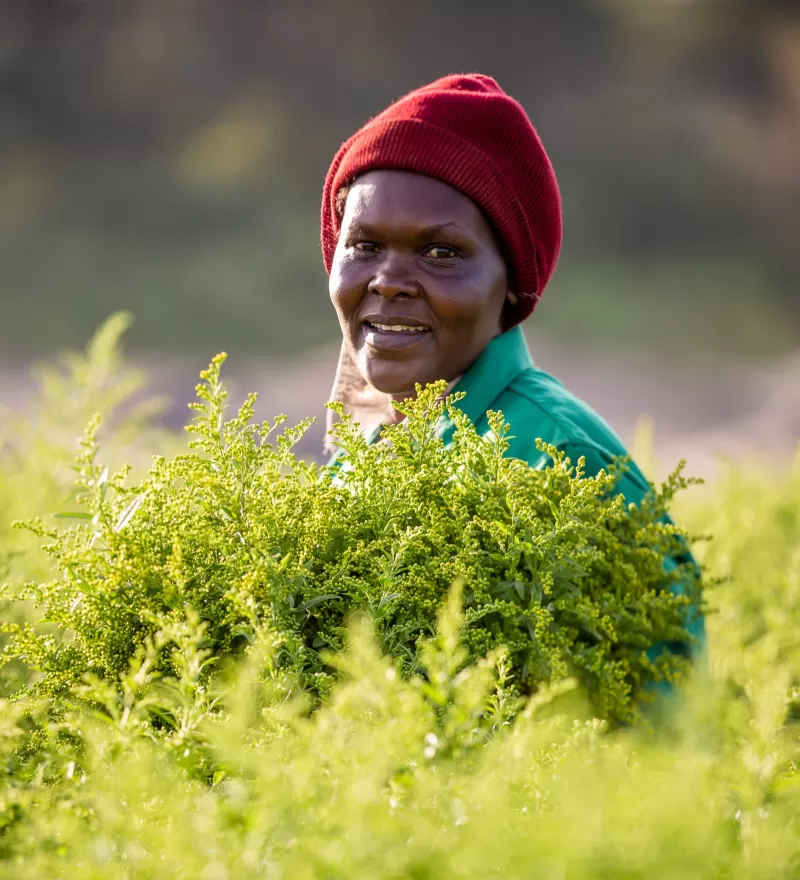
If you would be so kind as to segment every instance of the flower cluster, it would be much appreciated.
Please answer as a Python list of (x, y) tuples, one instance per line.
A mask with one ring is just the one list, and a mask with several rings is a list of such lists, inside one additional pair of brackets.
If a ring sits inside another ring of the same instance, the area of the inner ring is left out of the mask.
[[(420, 672), (420, 644), (434, 633), (438, 611), (453, 584), (460, 585), (467, 664), (503, 648), (514, 689), (522, 695), (573, 676), (585, 688), (596, 714), (616, 722), (633, 720), (652, 683), (676, 678), (687, 668), (687, 658), (669, 650), (653, 658), (653, 645), (682, 640), (687, 610), (697, 595), (697, 573), (686, 567), (666, 576), (663, 557), (680, 552), (683, 536), (664, 519), (666, 505), (685, 482), (679, 473), (637, 509), (612, 494), (619, 472), (589, 477), (553, 448), (551, 466), (538, 471), (505, 456), (507, 428), (500, 413), (491, 414), (491, 435), (482, 437), (458, 408), (458, 394), (442, 402), (440, 385), (419, 390), (418, 398), (400, 405), (406, 420), (385, 430), (385, 442), (368, 445), (351, 419), (343, 416), (334, 429), (334, 442), (343, 450), (335, 464), (321, 467), (301, 461), (292, 450), (309, 423), (285, 428), (283, 419), (254, 423), (254, 395), (226, 422), (226, 393), (219, 374), (225, 356), (218, 356), (201, 376), (189, 450), (169, 460), (157, 457), (143, 481), (127, 486), (127, 469), (112, 475), (99, 461), (96, 420), (87, 429), (77, 464), (79, 508), (69, 529), (59, 531), (37, 521), (30, 526), (46, 539), (57, 575), (47, 583), (29, 585), (21, 596), (36, 601), (49, 627), (18, 627), (7, 653), (40, 672), (34, 692), (49, 695), (64, 693), (90, 675), (114, 681), (167, 619), (178, 622), (193, 614), (205, 624), (204, 648), (217, 660), (242, 654), (265, 625), (280, 638), (277, 661), (315, 701), (327, 695), (335, 676), (329, 655), (343, 648), (349, 617), (358, 611), (369, 616), (381, 648), (408, 675)], [(444, 409), (457, 426), (451, 449), (445, 447), (436, 430)], [(174, 673), (169, 648), (159, 653), (160, 673)], [(680, 577), (686, 588), (681, 596), (668, 589)]]

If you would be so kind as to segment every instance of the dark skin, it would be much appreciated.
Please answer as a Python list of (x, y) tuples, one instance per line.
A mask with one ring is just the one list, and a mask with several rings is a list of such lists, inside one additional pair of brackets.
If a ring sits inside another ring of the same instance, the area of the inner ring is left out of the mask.
[(507, 266), (490, 225), (476, 204), (456, 189), (436, 179), (407, 171), (375, 170), (360, 176), (347, 191), (339, 239), (330, 272), (329, 290), (349, 352), (362, 375), (374, 387), (398, 400), (415, 396), (415, 383), (424, 385), (440, 379), (451, 380), (463, 374), (501, 330), (504, 305), (517, 299), (509, 289)]

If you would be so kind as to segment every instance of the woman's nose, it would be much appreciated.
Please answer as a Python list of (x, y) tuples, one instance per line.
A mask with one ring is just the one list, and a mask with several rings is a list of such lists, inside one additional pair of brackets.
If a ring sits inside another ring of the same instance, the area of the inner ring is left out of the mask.
[(401, 296), (415, 297), (420, 295), (421, 289), (419, 284), (408, 270), (401, 258), (387, 254), (382, 264), (372, 279), (368, 287), (368, 291), (388, 299), (392, 299)]

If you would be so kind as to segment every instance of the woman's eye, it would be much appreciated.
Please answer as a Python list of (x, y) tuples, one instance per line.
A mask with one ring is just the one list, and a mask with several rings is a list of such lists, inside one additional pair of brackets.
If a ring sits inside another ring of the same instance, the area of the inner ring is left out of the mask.
[(433, 245), (426, 249), (425, 255), (437, 259), (446, 259), (455, 257), (459, 254), (453, 247), (442, 245)]
[(351, 245), (357, 250), (366, 253), (372, 253), (376, 251), (378, 246), (375, 242), (369, 241), (356, 241)]

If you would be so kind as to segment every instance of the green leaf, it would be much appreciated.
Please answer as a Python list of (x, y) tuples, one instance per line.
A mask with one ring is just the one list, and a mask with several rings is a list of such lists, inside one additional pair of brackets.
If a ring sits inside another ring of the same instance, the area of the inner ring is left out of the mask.
[(134, 498), (121, 513), (113, 529), (115, 533), (119, 533), (128, 525), (146, 497), (146, 493), (142, 493)]

